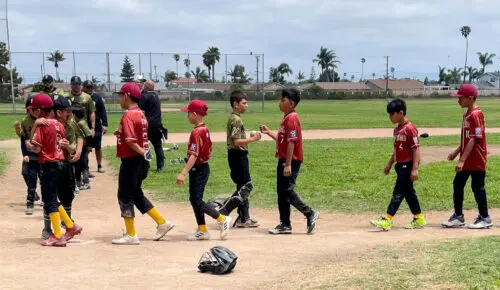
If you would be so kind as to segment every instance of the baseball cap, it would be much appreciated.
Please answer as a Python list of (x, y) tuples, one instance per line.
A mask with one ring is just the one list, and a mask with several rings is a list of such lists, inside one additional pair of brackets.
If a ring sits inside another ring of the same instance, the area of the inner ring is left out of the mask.
[(82, 81), (80, 77), (78, 76), (73, 76), (70, 81), (70, 84), (73, 86), (77, 86), (82, 85)]
[(134, 79), (135, 82), (146, 82), (146, 80), (143, 75), (136, 75)]
[(72, 110), (73, 107), (72, 106), (71, 100), (63, 96), (57, 95), (56, 95), (54, 97), (54, 104), (53, 108), (57, 110), (64, 110), (69, 109), (67, 110)]
[(451, 94), (451, 96), (458, 97), (475, 97), (475, 99), (478, 95), (478, 92), (476, 87), (472, 84), (462, 84), (459, 88), (456, 94)]
[(135, 98), (136, 99), (141, 99), (141, 95), (142, 96), (140, 87), (135, 83), (134, 83), (128, 82), (130, 83), (125, 83), (122, 87), (119, 92), (119, 94), (127, 94)]
[(34, 95), (32, 99), (31, 104), (27, 107), (29, 108), (38, 109), (48, 109), (52, 108), (54, 104), (51, 97), (48, 95), (43, 93), (39, 93), (35, 95)]
[(191, 112), (196, 113), (203, 116), (207, 115), (208, 106), (207, 105), (205, 101), (197, 99), (195, 99), (189, 103), (187, 107), (183, 108), (181, 108), (181, 111), (186, 112)]
[(28, 96), (30, 97), (27, 97), (25, 104), (25, 107), (26, 109), (31, 108), (31, 105), (33, 97), (32, 96)]
[(89, 87), (93, 88), (94, 86), (93, 82), (89, 80), (87, 80), (83, 82), (83, 87)]

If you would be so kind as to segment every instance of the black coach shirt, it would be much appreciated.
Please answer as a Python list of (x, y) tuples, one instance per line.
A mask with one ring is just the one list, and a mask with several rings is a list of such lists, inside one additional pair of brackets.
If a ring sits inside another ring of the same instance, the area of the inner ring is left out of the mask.
[(158, 125), (162, 125), (161, 114), (161, 105), (157, 93), (153, 91), (143, 91), (141, 100), (138, 106), (143, 110), (148, 121), (150, 126)]
[[(108, 127), (107, 113), (105, 107), (102, 97), (101, 97), (95, 93), (92, 93), (91, 96), (92, 100), (94, 103), (96, 109), (95, 116), (95, 131), (98, 132), (102, 132), (102, 126), (107, 127)], [(90, 119), (89, 122), (90, 124)]]

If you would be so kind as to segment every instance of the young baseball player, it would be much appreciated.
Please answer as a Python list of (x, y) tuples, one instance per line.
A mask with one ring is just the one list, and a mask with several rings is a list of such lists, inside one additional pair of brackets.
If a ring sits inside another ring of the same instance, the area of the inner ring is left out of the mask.
[(92, 133), (89, 127), (85, 118), (85, 111), (84, 107), (80, 104), (75, 104), (72, 109), (73, 117), (75, 123), (76, 123), (79, 134), (83, 136), (83, 145), (82, 149), (81, 158), (75, 163), (75, 167), (76, 185), (80, 190), (87, 190), (91, 188), (90, 186), (89, 171), (87, 170), (88, 162), (88, 152), (89, 148), (88, 143), (92, 137)]
[[(58, 121), (54, 119), (54, 114), (51, 112), (54, 105), (52, 99), (48, 94), (40, 93), (33, 97), (32, 102), (30, 106), (33, 110), (33, 115), (38, 118), (46, 118), (48, 122), (48, 126), (37, 126), (34, 130), (32, 139), (26, 142), (27, 148), (33, 152), (38, 153), (39, 161), (42, 170), (41, 181), (42, 199), (44, 203), (44, 211), (48, 212), (52, 225), (52, 233), (49, 238), (41, 242), (41, 246), (51, 246), (62, 247), (66, 246), (66, 242), (82, 232), (82, 228), (74, 223), (68, 215), (63, 206), (58, 203), (58, 192), (61, 184), (61, 168), (62, 164), (65, 159), (64, 151), (73, 152), (73, 149), (66, 138), (65, 130), (62, 124)], [(63, 219), (66, 229), (64, 236), (62, 235), (61, 222)]]
[(140, 89), (135, 83), (125, 83), (120, 90), (120, 104), (122, 109), (126, 110), (122, 117), (118, 128), (114, 133), (117, 138), (117, 157), (121, 158), (121, 164), (119, 173), (118, 200), (122, 216), (125, 222), (126, 232), (123, 237), (111, 240), (113, 244), (124, 245), (138, 245), (140, 242), (136, 234), (134, 223), (134, 205), (143, 214), (147, 213), (157, 224), (157, 231), (153, 239), (157, 241), (163, 238), (174, 226), (174, 224), (166, 220), (147, 198), (146, 198), (142, 189), (142, 183), (147, 177), (151, 159), (151, 154), (148, 144), (148, 123), (144, 114), (137, 105), (142, 95)]
[(33, 97), (28, 97), (25, 106), (27, 114), (21, 122), (16, 121), (14, 126), (16, 133), (20, 138), (21, 142), (21, 151), (23, 156), (22, 173), (25, 182), (27, 186), (27, 193), (25, 215), (33, 215), (34, 202), (40, 199), (39, 195), (36, 192), (37, 180), (40, 173), (40, 165), (38, 162), (38, 155), (26, 149), (25, 141), (30, 139), (33, 125), (36, 119), (32, 113), (32, 109), (28, 109), (28, 107), (31, 103)]
[(463, 211), (464, 188), (470, 175), (472, 179), (471, 185), (478, 207), (479, 213), (474, 222), (467, 227), (471, 229), (481, 229), (490, 228), (494, 225), (488, 213), (487, 196), (485, 188), (485, 175), (487, 159), (487, 151), (484, 115), (479, 107), (475, 103), (478, 95), (477, 88), (471, 84), (462, 84), (456, 94), (452, 95), (458, 97), (458, 103), (460, 107), (467, 109), (463, 116), (461, 131), (461, 143), (459, 147), (448, 156), (448, 160), (453, 161), (460, 153), (460, 157), (455, 168), (456, 174), (453, 183), (453, 194), (454, 212), (448, 220), (442, 223), (442, 227), (463, 227), (465, 222)]
[(303, 157), (301, 127), (299, 117), (295, 110), (300, 101), (300, 94), (298, 90), (294, 89), (282, 90), (282, 94), (279, 106), (280, 110), (284, 115), (278, 133), (271, 132), (267, 125), (261, 125), (260, 129), (262, 133), (266, 134), (276, 141), (276, 152), (275, 156), (278, 158), (277, 171), (277, 185), (278, 205), (280, 216), (280, 224), (273, 229), (269, 230), (269, 234), (291, 234), (292, 230), (290, 218), (290, 205), (292, 205), (306, 217), (307, 221), (307, 234), (313, 234), (319, 216), (319, 211), (312, 209), (301, 200), (298, 194), (294, 189)]
[(230, 170), (230, 174), (231, 178), (236, 185), (236, 190), (221, 208), (220, 213), (227, 216), (236, 208), (238, 208), (238, 216), (233, 226), (242, 228), (249, 227), (257, 227), (260, 225), (258, 221), (250, 217), (249, 210), (249, 203), (248, 198), (253, 188), (249, 171), (248, 150), (248, 144), (260, 140), (262, 134), (258, 133), (248, 138), (247, 138), (241, 115), (244, 114), (248, 107), (248, 98), (242, 91), (233, 91), (230, 96), (230, 103), (233, 111), (229, 117), (227, 124), (227, 137), (228, 159)]
[(189, 173), (189, 186), (190, 200), (198, 226), (198, 228), (194, 235), (187, 238), (190, 240), (208, 240), (210, 236), (207, 230), (205, 219), (205, 214), (217, 220), (220, 230), (220, 238), (224, 239), (228, 233), (231, 220), (231, 216), (225, 216), (210, 205), (203, 201), (204, 190), (208, 180), (210, 170), (208, 162), (211, 154), (211, 144), (210, 134), (204, 122), (204, 116), (206, 116), (208, 108), (205, 102), (201, 100), (192, 100), (186, 108), (182, 108), (181, 110), (188, 113), (188, 121), (195, 126), (191, 133), (189, 140), (186, 165), (178, 176), (176, 181), (178, 185), (184, 184), (186, 175)]
[(398, 210), (401, 203), (405, 199), (414, 217), (412, 221), (406, 226), (406, 229), (420, 229), (424, 227), (426, 223), (425, 217), (422, 213), (417, 195), (412, 183), (418, 180), (418, 170), (420, 161), (419, 138), (417, 129), (406, 117), (407, 108), (405, 102), (400, 99), (395, 99), (387, 104), (387, 112), (392, 123), (399, 125), (394, 130), (394, 150), (384, 170), (385, 175), (388, 175), (394, 163), (396, 163), (395, 168), (397, 175), (396, 183), (393, 191), (393, 195), (387, 210), (386, 216), (369, 222), (373, 225), (386, 231), (391, 229), (393, 222), (392, 220)]
[[(57, 195), (60, 203), (64, 208), (69, 217), (71, 218), (72, 204), (75, 194), (75, 176), (73, 162), (79, 160), (81, 153), (83, 141), (82, 140), (83, 138), (77, 129), (72, 117), (72, 108), (70, 100), (60, 95), (54, 95), (54, 117), (64, 126), (66, 139), (68, 143), (67, 149), (64, 152), (65, 160), (60, 163), (59, 179), (59, 183)], [(52, 233), (49, 213), (44, 211), (44, 228), (42, 231), (42, 240), (48, 239)], [(35, 123), (35, 127), (40, 126), (48, 126), (50, 123), (46, 118), (38, 118)], [(73, 237), (65, 237), (66, 243)]]

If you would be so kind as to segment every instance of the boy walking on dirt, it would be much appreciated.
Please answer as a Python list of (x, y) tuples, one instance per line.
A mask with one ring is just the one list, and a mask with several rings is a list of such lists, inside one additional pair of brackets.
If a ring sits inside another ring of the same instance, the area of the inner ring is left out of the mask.
[(231, 216), (225, 216), (210, 205), (203, 201), (204, 190), (207, 183), (210, 172), (208, 161), (210, 159), (212, 143), (208, 129), (204, 123), (204, 118), (207, 114), (208, 107), (204, 101), (195, 99), (189, 103), (189, 105), (181, 110), (188, 113), (188, 121), (195, 126), (191, 133), (189, 140), (186, 165), (178, 176), (176, 182), (179, 185), (184, 184), (186, 175), (189, 174), (189, 185), (190, 201), (194, 212), (198, 227), (194, 235), (187, 237), (190, 241), (201, 240), (209, 240), (210, 236), (207, 230), (205, 219), (205, 213), (217, 221), (220, 231), (220, 238), (224, 239), (228, 233), (231, 220)]
[(463, 211), (464, 188), (469, 177), (472, 177), (471, 185), (474, 196), (478, 206), (479, 214), (476, 218), (473, 224), (467, 226), (471, 229), (483, 229), (492, 227), (493, 223), (488, 213), (487, 198), (486, 191), (484, 187), (485, 183), (487, 156), (487, 151), (484, 115), (479, 106), (475, 105), (478, 95), (477, 88), (471, 84), (462, 84), (457, 93), (452, 95), (458, 97), (458, 103), (461, 108), (468, 108), (463, 116), (461, 131), (461, 143), (459, 147), (448, 156), (448, 160), (453, 161), (460, 153), (460, 157), (455, 168), (456, 174), (453, 183), (453, 194), (454, 212), (448, 221), (442, 223), (442, 227), (461, 227), (465, 226), (465, 222)]
[(14, 126), (16, 133), (20, 138), (21, 142), (21, 151), (23, 156), (22, 175), (27, 186), (27, 193), (25, 215), (33, 215), (34, 202), (40, 199), (39, 195), (36, 193), (37, 181), (40, 174), (40, 165), (38, 162), (38, 155), (26, 149), (25, 141), (31, 139), (32, 129), (36, 119), (32, 113), (32, 109), (28, 109), (28, 107), (32, 101), (32, 97), (28, 97), (25, 106), (27, 114), (21, 122), (16, 121)]
[(236, 185), (236, 190), (232, 195), (222, 206), (220, 210), (221, 214), (227, 216), (236, 208), (238, 208), (238, 216), (233, 226), (242, 228), (249, 227), (257, 227), (260, 225), (258, 221), (250, 217), (249, 210), (249, 203), (248, 199), (253, 188), (249, 171), (248, 150), (248, 144), (255, 142), (261, 139), (260, 132), (247, 138), (241, 115), (244, 114), (248, 107), (248, 98), (242, 91), (233, 91), (230, 96), (230, 103), (233, 110), (227, 122), (227, 137), (228, 159), (230, 170), (230, 174), (231, 178)]
[(294, 189), (303, 159), (301, 127), (299, 117), (295, 110), (300, 100), (300, 94), (298, 90), (294, 89), (282, 90), (282, 95), (279, 105), (280, 111), (284, 113), (280, 128), (277, 134), (269, 130), (268, 125), (260, 125), (260, 132), (266, 134), (276, 141), (276, 152), (275, 156), (278, 158), (277, 173), (277, 183), (278, 205), (280, 216), (280, 224), (273, 229), (269, 230), (269, 234), (291, 234), (292, 230), (290, 218), (290, 205), (292, 205), (304, 215), (307, 219), (307, 233), (311, 234), (314, 232), (319, 215), (318, 211), (311, 208), (302, 201)]
[(418, 180), (418, 171), (420, 160), (420, 156), (418, 130), (406, 117), (407, 108), (405, 102), (400, 99), (395, 99), (387, 104), (387, 112), (392, 123), (399, 125), (394, 130), (394, 151), (384, 169), (385, 175), (388, 175), (394, 163), (396, 163), (395, 168), (397, 175), (396, 183), (393, 191), (393, 195), (387, 210), (386, 216), (378, 219), (370, 221), (371, 224), (386, 231), (391, 229), (393, 222), (393, 218), (397, 212), (401, 203), (405, 199), (414, 217), (412, 221), (404, 228), (409, 229), (420, 229), (424, 227), (426, 223), (425, 217), (422, 213), (417, 195), (412, 183)]
[[(44, 211), (49, 213), (50, 220), (52, 225), (52, 233), (49, 238), (41, 242), (41, 246), (47, 246), (66, 247), (66, 242), (82, 232), (82, 228), (77, 225), (73, 222), (64, 208), (58, 201), (61, 183), (66, 181), (61, 179), (62, 166), (65, 159), (64, 152), (74, 153), (74, 150), (66, 138), (66, 133), (64, 127), (59, 121), (55, 120), (52, 110), (54, 104), (51, 97), (47, 94), (39, 93), (33, 97), (31, 105), (28, 107), (33, 109), (33, 115), (38, 118), (46, 118), (48, 123), (46, 126), (37, 126), (34, 130), (32, 139), (26, 142), (27, 148), (33, 152), (38, 153), (38, 161), (41, 165), (41, 181), (42, 199), (44, 203)], [(61, 222), (62, 218), (66, 228), (66, 232), (62, 236)]]
[(134, 211), (134, 205), (143, 214), (147, 213), (157, 224), (157, 231), (153, 239), (157, 241), (163, 238), (174, 226), (174, 224), (166, 220), (147, 198), (146, 198), (142, 189), (142, 183), (147, 177), (151, 159), (151, 154), (148, 144), (148, 123), (144, 114), (139, 108), (138, 103), (141, 97), (141, 92), (139, 87), (133, 83), (127, 83), (122, 86), (119, 93), (120, 97), (120, 104), (122, 109), (126, 110), (122, 117), (118, 128), (114, 133), (117, 138), (117, 157), (121, 158), (121, 162), (119, 174), (118, 197), (121, 215), (124, 219), (126, 229), (126, 233), (121, 238), (113, 239), (111, 243), (119, 245), (138, 245), (140, 242), (136, 234), (134, 223), (135, 214)]

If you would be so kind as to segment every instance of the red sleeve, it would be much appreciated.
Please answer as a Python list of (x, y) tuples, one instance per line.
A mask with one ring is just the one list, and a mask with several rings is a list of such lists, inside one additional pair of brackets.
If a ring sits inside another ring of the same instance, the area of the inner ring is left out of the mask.
[(298, 134), (299, 127), (298, 124), (297, 119), (295, 115), (293, 115), (288, 117), (285, 123), (285, 130), (286, 138), (287, 142), (295, 142), (299, 141)]
[(198, 157), (199, 156), (200, 146), (200, 136), (198, 130), (194, 129), (191, 133), (189, 145), (188, 149), (188, 153), (190, 154)]
[(37, 126), (35, 130), (31, 141), (33, 145), (40, 147), (43, 147), (43, 138), (44, 136), (42, 128), (44, 126)]
[(419, 141), (418, 130), (413, 126), (412, 126), (406, 130), (406, 134), (408, 142), (408, 143), (412, 149), (418, 147), (419, 147)]
[(470, 127), (470, 137), (478, 138), (482, 138), (484, 129), (484, 126), (481, 121), (481, 113), (474, 113), (473, 115), (472, 113), (469, 119)]
[(122, 133), (124, 138), (127, 143), (136, 143), (138, 139), (136, 135), (134, 123), (129, 114), (127, 114), (123, 117), (122, 122)]

